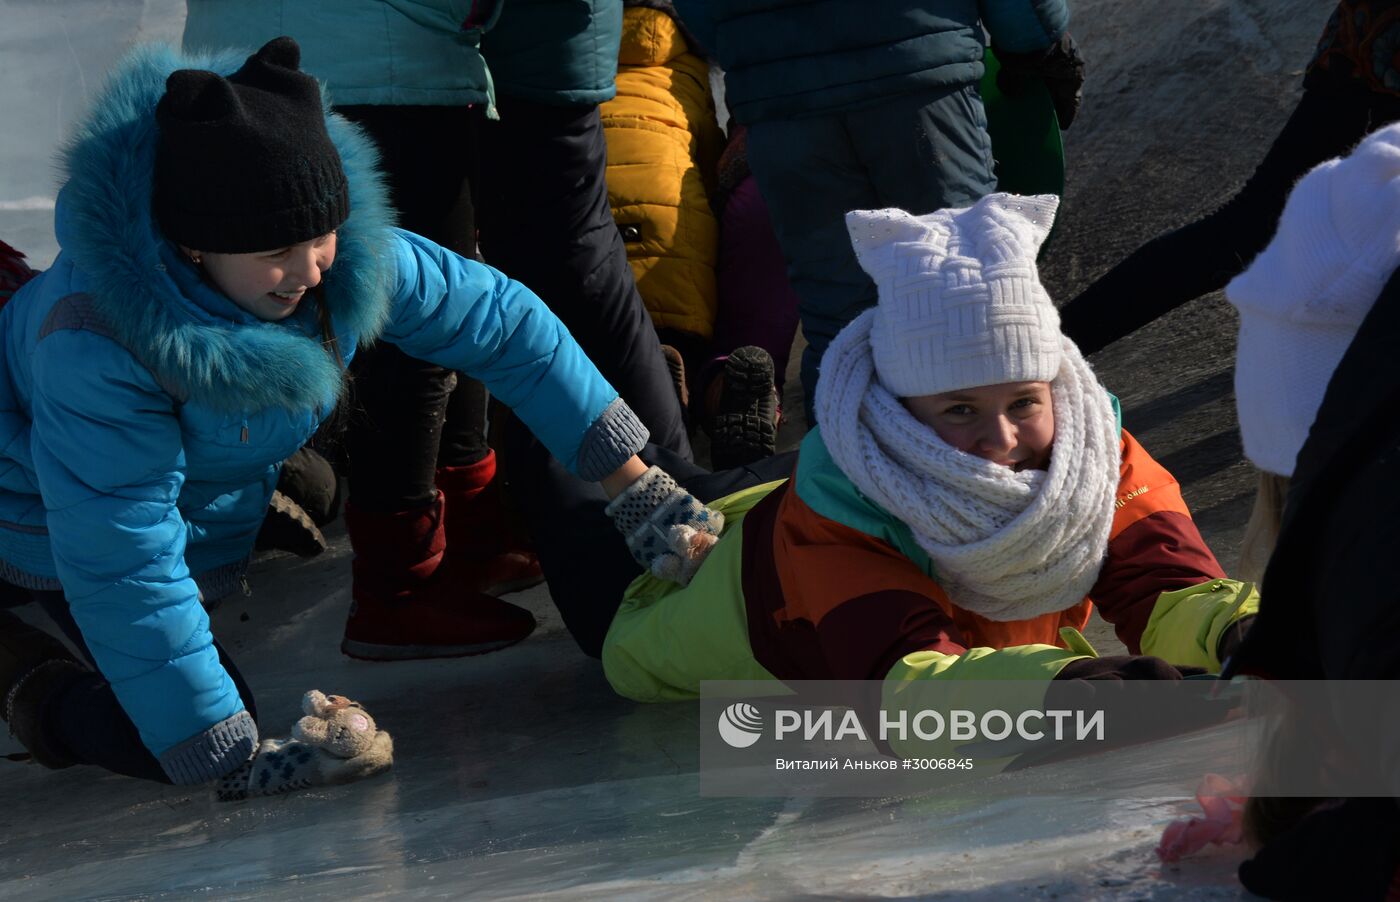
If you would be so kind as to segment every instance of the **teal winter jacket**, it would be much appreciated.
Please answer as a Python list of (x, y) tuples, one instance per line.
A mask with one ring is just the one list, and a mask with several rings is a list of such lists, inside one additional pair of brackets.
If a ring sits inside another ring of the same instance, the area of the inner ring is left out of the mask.
[(999, 50), (1021, 53), (1044, 49), (1059, 39), (1069, 24), (1065, 0), (749, 0), (673, 0), (683, 20), (725, 72), (725, 100), (732, 114), (741, 123), (830, 113), (870, 105), (893, 96), (919, 90), (977, 83), (983, 74), (984, 26)]
[(483, 37), (482, 49), (500, 94), (552, 105), (594, 105), (614, 98), (623, 11), (623, 0), (494, 0), (500, 5), (493, 24)]
[(479, 49), (482, 31), (489, 25), (491, 0), (230, 0), (188, 0), (183, 45), (187, 51), (196, 52), (237, 48), (251, 52), (276, 36), (290, 35), (302, 49), (301, 69), (330, 84), (335, 104), (462, 106), (487, 102), (490, 83)]
[(494, 91), (536, 102), (559, 105), (596, 105), (613, 97), (621, 35), (622, 0), (188, 0), (183, 46), (193, 52), (235, 47), (250, 51), (279, 35), (291, 35), (303, 49), (302, 69), (329, 83), (335, 104), (416, 105), (466, 105), (494, 101)]
[(234, 72), (244, 55), (182, 56), (166, 46), (138, 48), (121, 63), (64, 156), (66, 180), (56, 213), (61, 252), (51, 269), (27, 283), (0, 311), (0, 577), (31, 589), (62, 589), (98, 665), (146, 744), (175, 783), (197, 783), (225, 774), (248, 757), (257, 732), (215, 651), (199, 592), (208, 600), (237, 584), (277, 478), (280, 462), (302, 445), (333, 406), (355, 346), (380, 335), (415, 356), (470, 373), (510, 406), (565, 466), (596, 480), (620, 466), (646, 440), (644, 429), (550, 311), (527, 289), (489, 268), (392, 226), (371, 143), (338, 115), (327, 120), (350, 184), (351, 215), (338, 231), (338, 256), (322, 282), (342, 361), (322, 342), (311, 294), (291, 319), (276, 323), (259, 321), (214, 290), (155, 226), (150, 203), (156, 132), (154, 109), (170, 72), (182, 67)]

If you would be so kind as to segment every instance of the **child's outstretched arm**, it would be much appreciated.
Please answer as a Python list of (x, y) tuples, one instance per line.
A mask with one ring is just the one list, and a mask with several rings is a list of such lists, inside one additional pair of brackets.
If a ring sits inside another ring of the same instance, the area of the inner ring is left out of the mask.
[(483, 382), (495, 397), (510, 408), (558, 460), (573, 473), (593, 482), (612, 475), (643, 447), (648, 431), (600, 373), (556, 315), (527, 287), (492, 268), (456, 254), (412, 233), (398, 231), (390, 248), (398, 267), (390, 314), (383, 336), (411, 355), (462, 372)]
[(1131, 652), (1161, 656), (1174, 664), (1198, 666), (1217, 673), (1243, 628), (1236, 625), (1257, 612), (1259, 599), (1255, 586), (1227, 578), (1194, 524), (1173, 475), (1157, 463), (1126, 430), (1122, 434), (1123, 472), (1107, 556), (1090, 596), (1106, 620), (1114, 624), (1116, 634)]
[(410, 354), (464, 372), (481, 381), (524, 422), (557, 459), (580, 478), (601, 482), (611, 499), (608, 511), (625, 535), (634, 556), (654, 574), (686, 583), (722, 527), (723, 516), (702, 506), (660, 469), (646, 467), (637, 456), (649, 433), (554, 314), (530, 289), (488, 266), (464, 258), (412, 233), (396, 232), (398, 277), (391, 317), (384, 336)]

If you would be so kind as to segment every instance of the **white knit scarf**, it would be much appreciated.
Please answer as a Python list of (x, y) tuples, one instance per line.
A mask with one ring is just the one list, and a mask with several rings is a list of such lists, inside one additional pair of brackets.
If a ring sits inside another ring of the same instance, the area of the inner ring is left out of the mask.
[(940, 582), (957, 605), (994, 621), (1018, 620), (1067, 609), (1083, 599), (1096, 580), (1107, 547), (1119, 478), (1120, 446), (1113, 404), (1075, 345), (1065, 338), (1059, 375), (1051, 382), (1055, 435), (1049, 470), (1016, 471), (953, 448), (912, 415), (876, 378), (869, 339), (874, 309), (864, 312), (837, 336), (823, 356), (816, 405), (823, 438), (836, 464), (863, 494), (908, 525), (919, 545), (930, 555)]

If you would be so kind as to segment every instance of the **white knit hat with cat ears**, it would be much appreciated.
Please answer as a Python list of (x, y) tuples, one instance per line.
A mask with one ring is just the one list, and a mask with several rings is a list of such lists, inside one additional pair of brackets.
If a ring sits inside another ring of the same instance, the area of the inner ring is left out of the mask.
[(1053, 195), (1019, 196), (995, 192), (967, 208), (945, 209), (917, 217), (899, 209), (848, 212), (846, 220), (857, 259), (878, 287), (878, 303), (870, 338), (878, 379), (895, 396), (911, 397), (1008, 382), (1053, 381), (1060, 369), (1062, 336), (1057, 312), (1038, 277), (1035, 258), (1053, 223), (1059, 199)]
[(1291, 477), (1298, 452), (1307, 438), (1331, 376), (1400, 259), (1400, 123), (1372, 132), (1350, 155), (1319, 164), (1299, 181), (1290, 194), (1271, 243), (1225, 288), (1228, 299), (1240, 312), (1240, 328), (1235, 374), (1236, 404), (1245, 454), (1260, 470)]

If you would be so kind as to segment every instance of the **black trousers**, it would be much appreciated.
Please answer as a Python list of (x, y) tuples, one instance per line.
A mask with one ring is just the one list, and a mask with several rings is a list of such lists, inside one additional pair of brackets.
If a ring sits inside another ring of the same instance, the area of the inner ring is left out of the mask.
[(1307, 171), (1325, 160), (1348, 153), (1367, 133), (1400, 117), (1400, 100), (1364, 91), (1358, 87), (1325, 81), (1307, 86), (1300, 102), (1252, 176), (1235, 196), (1211, 214), (1148, 242), (1107, 272), (1060, 310), (1062, 330), (1088, 355), (1191, 300), (1222, 287), (1245, 268), (1272, 238), (1291, 188)]
[[(66, 684), (44, 702), (40, 723), (47, 740), (68, 753), (77, 763), (97, 766), (117, 774), (164, 783), (171, 782), (157, 760), (144, 745), (136, 728), (121, 705), (107, 680), (99, 672), (79, 628), (72, 617), (67, 599), (60, 591), (33, 591), (2, 584), (0, 592), (10, 602), (36, 601), (77, 649), (92, 671)], [(249, 713), (256, 722), (257, 716), (253, 695), (245, 680), (222, 646), (215, 640), (220, 662), (234, 682)]]
[(635, 284), (623, 243), (609, 206), (605, 182), (606, 146), (597, 106), (551, 106), (503, 96), (497, 99), (500, 120), (481, 123), (481, 177), (476, 181), (477, 212), (482, 250), (487, 262), (534, 290), (561, 320), (598, 368), (649, 429), (652, 442), (689, 461), (692, 454), (679, 403), (655, 331)]
[[(485, 121), (480, 110), (460, 107), (349, 106), (337, 110), (366, 128), (378, 145), (402, 226), (470, 257), (478, 237), (487, 262), (534, 290), (569, 329), (576, 340), (650, 430), (652, 440), (689, 460), (691, 452), (680, 409), (654, 329), (637, 290), (607, 199), (605, 179), (606, 147), (596, 105), (559, 107), (500, 98), (501, 121)], [(434, 498), (434, 469), (473, 463), (486, 455), (486, 391), (480, 383), (449, 371), (409, 356), (390, 344), (381, 343), (358, 354), (353, 366), (353, 405), (346, 436), (351, 495), (361, 509), (391, 511), (416, 507)]]
[[(436, 497), (435, 469), (476, 463), (489, 452), (486, 435), (487, 393), (482, 383), (408, 355), (387, 341), (361, 349), (352, 363), (351, 398), (344, 439), (349, 468), (350, 494), (360, 509), (389, 512), (421, 506)], [(462, 106), (365, 106), (338, 107), (336, 111), (361, 125), (376, 143), (400, 225), (470, 258), (475, 255), (475, 218), (469, 193), (475, 172), (480, 111)]]

